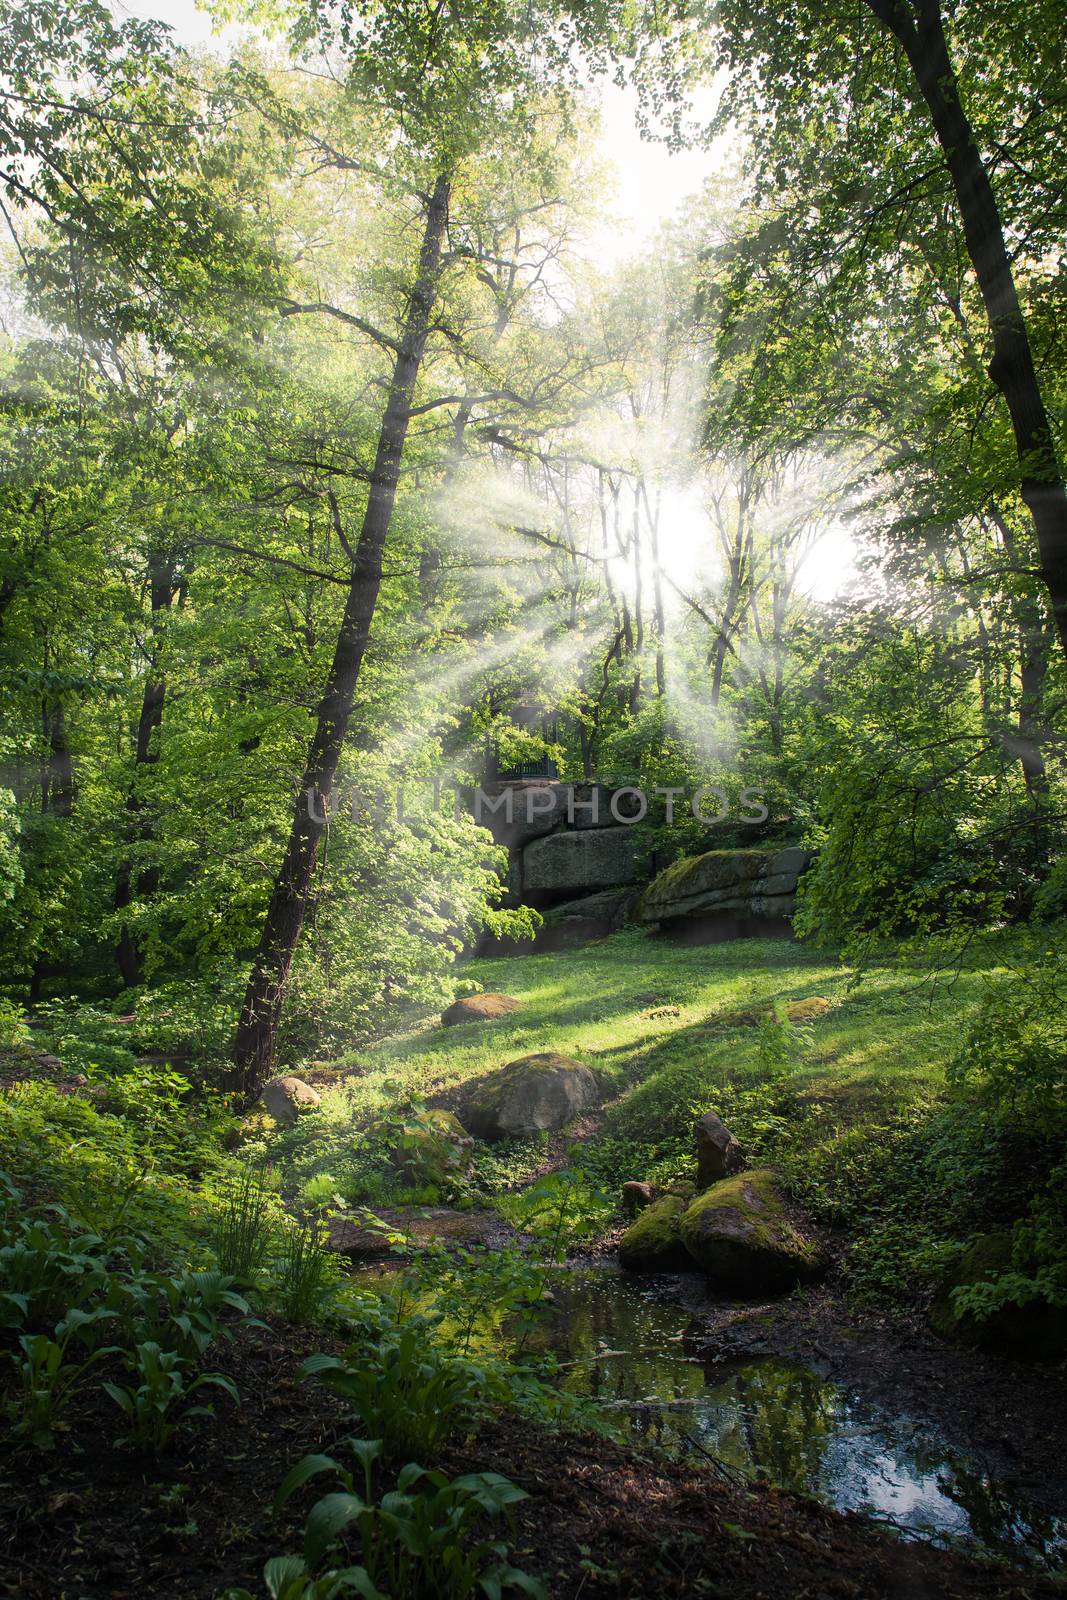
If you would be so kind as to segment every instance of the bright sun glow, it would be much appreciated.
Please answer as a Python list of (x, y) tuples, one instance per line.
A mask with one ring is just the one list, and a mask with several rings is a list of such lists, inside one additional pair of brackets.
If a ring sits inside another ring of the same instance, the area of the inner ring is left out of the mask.
[[(601, 111), (600, 156), (615, 175), (615, 187), (600, 224), (588, 232), (583, 247), (591, 262), (606, 270), (638, 256), (660, 227), (675, 215), (724, 164), (730, 153), (723, 141), (711, 149), (670, 151), (663, 142), (643, 138), (637, 125), (637, 92), (606, 81), (596, 87)], [(667, 580), (666, 605), (672, 612), (685, 605), (678, 592), (693, 593), (722, 573), (722, 557), (699, 486), (664, 482), (661, 489), (660, 558)], [(856, 577), (855, 540), (841, 522), (832, 520), (805, 559), (796, 588), (817, 602), (832, 599)], [(186, 47), (233, 43), (250, 31), (234, 25), (214, 30), (210, 14), (190, 0), (141, 0), (136, 4), (119, 5), (120, 11), (141, 17), (153, 17), (169, 25)]]

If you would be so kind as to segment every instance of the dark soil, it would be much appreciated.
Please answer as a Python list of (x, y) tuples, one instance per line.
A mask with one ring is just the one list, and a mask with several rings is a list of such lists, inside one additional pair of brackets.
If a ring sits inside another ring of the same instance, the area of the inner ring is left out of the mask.
[[(294, 1500), (292, 1514), (272, 1523), (269, 1504), (282, 1475), (304, 1452), (329, 1447), (349, 1429), (335, 1399), (315, 1384), (295, 1381), (302, 1356), (330, 1343), (319, 1335), (277, 1328), (247, 1331), (213, 1353), (213, 1365), (234, 1377), (242, 1395), (240, 1411), (221, 1399), (216, 1416), (179, 1435), (159, 1461), (141, 1460), (112, 1445), (119, 1418), (113, 1403), (93, 1388), (72, 1411), (56, 1449), (44, 1454), (0, 1446), (0, 1594), (42, 1600), (209, 1600), (231, 1583), (262, 1595), (261, 1569), (267, 1556), (298, 1548), (300, 1523), (316, 1491)], [(515, 1564), (543, 1576), (553, 1596), (727, 1597), (731, 1600), (814, 1600), (818, 1597), (1033, 1597), (1063, 1595), (1053, 1582), (922, 1546), (901, 1543), (863, 1519), (838, 1515), (808, 1500), (763, 1486), (740, 1487), (699, 1469), (665, 1462), (604, 1441), (551, 1435), (514, 1419), (496, 1419), (474, 1439), (454, 1442), (440, 1463), (450, 1472), (495, 1469), (519, 1482), (531, 1495), (517, 1510), (514, 1539)]]

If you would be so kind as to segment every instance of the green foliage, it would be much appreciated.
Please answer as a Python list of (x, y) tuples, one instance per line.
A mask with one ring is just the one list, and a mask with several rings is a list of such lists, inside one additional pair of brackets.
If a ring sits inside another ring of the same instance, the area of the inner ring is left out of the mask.
[(129, 1385), (119, 1385), (109, 1381), (102, 1385), (105, 1391), (120, 1407), (128, 1423), (128, 1430), (122, 1441), (135, 1449), (158, 1455), (178, 1429), (192, 1417), (214, 1414), (210, 1404), (190, 1403), (194, 1394), (206, 1388), (218, 1389), (226, 1393), (235, 1404), (239, 1404), (239, 1394), (231, 1379), (218, 1372), (193, 1373), (191, 1364), (176, 1350), (164, 1350), (154, 1341), (145, 1341), (138, 1344), (125, 1362), (135, 1381)]
[(983, 1111), (991, 1141), (1025, 1134), (1045, 1157), (1037, 1163), (1035, 1176), (1045, 1170), (1045, 1182), (1039, 1182), (1027, 1213), (1014, 1222), (1013, 1269), (992, 1281), (957, 1290), (957, 1310), (970, 1312), (979, 1322), (1006, 1304), (1026, 1305), (1037, 1300), (1056, 1306), (1067, 1305), (1067, 1165), (1045, 1153), (1061, 1151), (1067, 1138), (1067, 962), (1061, 938), (1049, 943), (1034, 938), (1021, 950), (1016, 966), (990, 976), (982, 1001), (961, 1048), (949, 1065), (949, 1081), (962, 1103), (976, 1103)]
[(291, 1322), (307, 1325), (319, 1323), (336, 1300), (341, 1279), (337, 1256), (327, 1248), (328, 1233), (325, 1224), (316, 1216), (283, 1223), (280, 1230), (280, 1246), (272, 1263), (271, 1293), (283, 1315)]
[(770, 1011), (759, 1018), (755, 1026), (757, 1060), (762, 1071), (769, 1080), (787, 1075), (801, 1063), (813, 1045), (814, 1031), (810, 1023), (790, 1021), (782, 1004), (778, 1003)]
[(317, 1379), (339, 1398), (370, 1434), (380, 1438), (391, 1462), (434, 1451), (452, 1432), (470, 1422), (485, 1401), (486, 1375), (479, 1365), (465, 1357), (446, 1352), (434, 1343), (432, 1335), (437, 1319), (413, 1313), (400, 1319), (387, 1300), (360, 1308), (357, 1318), (358, 1336), (343, 1358), (322, 1354), (310, 1356), (301, 1369), (301, 1377)]
[(265, 1183), (265, 1173), (243, 1166), (232, 1174), (223, 1189), (221, 1200), (212, 1220), (211, 1241), (221, 1271), (244, 1283), (253, 1283), (262, 1272), (270, 1252), (273, 1232), (277, 1216), (277, 1200)]
[(14, 1437), (39, 1449), (51, 1448), (54, 1443), (54, 1432), (63, 1412), (86, 1382), (89, 1371), (98, 1362), (113, 1354), (116, 1347), (99, 1347), (80, 1360), (67, 1358), (68, 1347), (82, 1334), (86, 1319), (99, 1319), (101, 1312), (86, 1313), (73, 1310), (55, 1327), (55, 1339), (43, 1333), (19, 1335), (17, 1352), (5, 1352), (14, 1367), (15, 1396), (7, 1404)]
[(1060, 937), (1041, 948), (1038, 943), (1011, 970), (993, 974), (961, 1048), (949, 1066), (949, 1082), (961, 1096), (979, 1100), (1002, 1122), (1020, 1124), (1048, 1137), (1062, 1139), (1067, 1133), (1067, 952)]
[[(216, 1271), (151, 1272), (145, 1269), (146, 1242), (130, 1236), (108, 1240), (85, 1229), (62, 1208), (53, 1204), (42, 1216), (22, 1215), (21, 1195), (2, 1174), (4, 1204), (0, 1225), (0, 1265), (7, 1286), (0, 1297), (0, 1330), (15, 1334), (15, 1347), (0, 1352), (10, 1364), (14, 1392), (5, 1398), (15, 1437), (39, 1448), (49, 1448), (60, 1415), (88, 1383), (91, 1371), (99, 1361), (121, 1358), (136, 1380), (127, 1386), (105, 1381), (102, 1387), (124, 1411), (130, 1427), (125, 1439), (136, 1448), (158, 1453), (187, 1419), (204, 1414), (205, 1406), (191, 1404), (192, 1396), (204, 1388), (221, 1389), (237, 1401), (232, 1381), (217, 1373), (202, 1373), (199, 1366), (211, 1343), (228, 1332), (224, 1316), (248, 1322), (249, 1304), (233, 1289), (233, 1280)], [(64, 1314), (50, 1327), (59, 1306)]]
[(503, 1196), (498, 1203), (502, 1213), (535, 1237), (541, 1254), (549, 1261), (561, 1262), (575, 1245), (601, 1232), (612, 1211), (612, 1204), (596, 1185), (591, 1173), (584, 1169), (578, 1149), (571, 1149), (569, 1163), (536, 1179), (530, 1186), (514, 1196)]
[(32, 1035), (21, 1007), (0, 995), (0, 1048), (7, 1049), (24, 1046), (30, 1043)]
[[(349, 1439), (341, 1441), (353, 1460), (352, 1467), (332, 1456), (308, 1455), (290, 1471), (276, 1494), (275, 1507), (280, 1510), (298, 1490), (318, 1474), (331, 1473), (343, 1487), (319, 1499), (306, 1517), (303, 1556), (276, 1557), (267, 1563), (263, 1577), (271, 1600), (324, 1600), (329, 1595), (362, 1595), (368, 1600), (470, 1600), (479, 1593), (496, 1600), (506, 1593), (520, 1592), (544, 1600), (546, 1592), (538, 1581), (509, 1565), (507, 1543), (483, 1535), (483, 1523), (509, 1515), (512, 1507), (526, 1498), (525, 1492), (497, 1473), (470, 1474), (453, 1480), (409, 1462), (398, 1472), (395, 1489), (378, 1494), (374, 1485), (375, 1464), (382, 1448), (379, 1440)], [(333, 1564), (346, 1533), (358, 1536), (361, 1565), (339, 1568)], [(252, 1600), (246, 1591), (228, 1591), (228, 1600)]]

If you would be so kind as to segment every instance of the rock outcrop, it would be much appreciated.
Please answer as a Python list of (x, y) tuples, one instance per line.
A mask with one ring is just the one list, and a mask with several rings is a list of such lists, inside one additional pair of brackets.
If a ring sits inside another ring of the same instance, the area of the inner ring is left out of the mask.
[(692, 1261), (706, 1273), (714, 1287), (746, 1295), (776, 1294), (817, 1277), (823, 1265), (817, 1244), (797, 1228), (788, 1216), (771, 1169), (756, 1169), (721, 1181), (698, 1196), (679, 1218), (679, 1235)]
[(320, 1096), (313, 1088), (295, 1076), (281, 1075), (271, 1079), (264, 1085), (261, 1095), (262, 1102), (274, 1120), (280, 1124), (294, 1124), (299, 1115), (320, 1105)]
[(532, 1137), (542, 1132), (558, 1130), (580, 1113), (599, 1104), (601, 1096), (595, 1075), (587, 1066), (555, 1051), (531, 1054), (510, 1063), (485, 1080), (461, 1112), (463, 1124), (470, 1133), (487, 1140)]
[(544, 923), (533, 942), (538, 950), (572, 948), (607, 936), (624, 925), (627, 914), (636, 897), (636, 891), (630, 888), (603, 891), (553, 905), (543, 912)]
[(798, 880), (810, 861), (809, 853), (797, 846), (776, 850), (718, 850), (674, 861), (646, 888), (635, 909), (635, 918), (645, 925), (659, 924), (668, 927), (686, 922), (719, 920), (770, 925), (787, 922), (795, 910)]
[(554, 833), (533, 841), (523, 850), (522, 863), (523, 897), (536, 904), (541, 897), (575, 896), (576, 891), (614, 889), (638, 882), (634, 829), (626, 825), (608, 828), (588, 828)]

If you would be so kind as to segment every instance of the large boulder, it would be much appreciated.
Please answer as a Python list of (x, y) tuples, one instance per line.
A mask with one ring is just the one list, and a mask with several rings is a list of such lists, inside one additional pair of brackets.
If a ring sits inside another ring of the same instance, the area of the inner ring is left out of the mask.
[(636, 844), (633, 827), (624, 826), (579, 829), (550, 834), (527, 845), (522, 856), (523, 893), (527, 899), (572, 897), (583, 890), (593, 891), (630, 885), (637, 881)]
[(704, 1190), (739, 1171), (744, 1165), (744, 1156), (739, 1142), (714, 1112), (707, 1112), (695, 1124), (698, 1189)]
[(271, 1079), (264, 1085), (261, 1095), (262, 1102), (275, 1121), (281, 1124), (294, 1124), (302, 1113), (312, 1110), (320, 1104), (320, 1096), (314, 1089), (302, 1080), (292, 1075), (281, 1075)]
[(778, 850), (719, 850), (677, 860), (663, 871), (644, 892), (634, 914), (642, 924), (670, 924), (693, 919), (708, 919), (722, 916), (749, 921), (777, 922), (790, 918), (795, 910), (797, 884), (811, 857), (797, 846)]
[(530, 1137), (561, 1128), (581, 1112), (600, 1104), (600, 1092), (594, 1073), (585, 1065), (557, 1052), (541, 1052), (518, 1059), (491, 1076), (477, 1091), (461, 1114), (465, 1127), (476, 1136), (489, 1140)]
[(788, 1216), (771, 1169), (758, 1169), (723, 1180), (697, 1197), (679, 1219), (679, 1233), (690, 1258), (709, 1276), (714, 1287), (747, 1295), (783, 1292), (818, 1275), (823, 1265), (817, 1244), (800, 1232)]
[(1062, 1360), (1067, 1353), (1067, 1307), (1055, 1307), (1044, 1301), (1031, 1301), (1024, 1305), (1005, 1303), (980, 1320), (971, 1312), (956, 1309), (953, 1290), (994, 1282), (1001, 1275), (1016, 1270), (1013, 1258), (1013, 1239), (1009, 1231), (1000, 1231), (978, 1237), (947, 1270), (931, 1304), (929, 1318), (933, 1329), (944, 1338), (1023, 1360), (1042, 1362)]
[(677, 1271), (692, 1270), (693, 1263), (680, 1234), (680, 1222), (695, 1193), (693, 1184), (677, 1184), (672, 1190), (642, 1210), (620, 1238), (618, 1249), (620, 1263), (630, 1269), (648, 1271)]
[(495, 1020), (520, 1009), (521, 1002), (515, 998), (502, 993), (484, 992), (456, 999), (444, 1012), (441, 1019), (443, 1026), (451, 1026), (472, 1021)]

